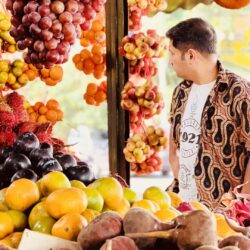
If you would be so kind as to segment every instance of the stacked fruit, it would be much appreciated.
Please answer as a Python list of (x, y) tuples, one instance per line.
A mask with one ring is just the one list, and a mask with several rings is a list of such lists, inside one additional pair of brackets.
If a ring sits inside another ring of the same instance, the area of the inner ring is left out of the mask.
[(71, 180), (75, 179), (87, 183), (91, 182), (94, 178), (94, 173), (87, 163), (78, 161), (70, 154), (59, 152), (55, 152), (51, 144), (47, 143), (42, 143), (34, 133), (27, 132), (18, 136), (15, 140), (12, 147), (1, 147), (0, 154), (0, 162), (1, 166), (0, 171), (0, 185), (2, 189), (17, 179), (22, 178), (30, 179), (36, 181), (50, 171), (57, 171), (62, 172)]
[(10, 33), (16, 39), (19, 50), (28, 48), (28, 52), (25, 57), (25, 62), (34, 64), (39, 69), (44, 67), (50, 68), (55, 64), (60, 64), (65, 63), (68, 59), (70, 46), (74, 44), (76, 40), (76, 38), (81, 36), (81, 28), (85, 29), (89, 27), (97, 12), (102, 11), (106, 0), (83, 1), (75, 0), (64, 1), (58, 0), (52, 1), (48, 0), (34, 1), (8, 0), (6, 4), (7, 8), (11, 11), (12, 15), (11, 23), (14, 27)]
[(142, 24), (141, 22), (141, 18), (144, 14), (150, 16), (156, 14), (157, 12), (165, 10), (167, 7), (167, 1), (165, 0), (130, 0), (128, 1), (129, 19), (129, 29), (132, 30), (138, 30), (140, 29)]
[(3, 90), (7, 87), (11, 89), (18, 89), (26, 85), (27, 84), (29, 79), (27, 74), (26, 73), (26, 72), (29, 68), (27, 64), (23, 61), (18, 59), (11, 63), (10, 61), (6, 60), (0, 60), (0, 89)]
[(159, 114), (163, 107), (164, 107), (163, 98), (159, 91), (158, 90), (158, 86), (148, 79), (143, 86), (136, 86), (133, 82), (129, 81), (124, 87), (123, 91), (122, 92), (122, 100), (121, 104), (122, 108), (136, 114), (139, 118), (139, 114), (141, 114), (140, 118), (148, 119), (152, 117), (156, 114)]
[(33, 122), (43, 123), (50, 122), (55, 123), (59, 121), (62, 121), (63, 117), (63, 112), (60, 108), (59, 102), (54, 99), (49, 99), (46, 104), (45, 104), (41, 102), (34, 103), (36, 104), (27, 108), (27, 111), (29, 115), (29, 120)]
[(106, 40), (105, 25), (105, 21), (104, 16), (103, 18), (99, 18), (94, 20), (92, 24), (91, 29), (88, 31), (83, 31), (81, 37), (80, 42), (81, 46), (86, 47), (90, 46), (92, 44), (99, 44), (105, 47)]
[(131, 170), (139, 174), (149, 174), (155, 171), (159, 170), (162, 164), (161, 160), (158, 155), (157, 152), (166, 148), (167, 144), (167, 139), (164, 131), (160, 128), (155, 128), (154, 126), (150, 126), (146, 128), (144, 133), (135, 133), (132, 137), (128, 139), (128, 141), (124, 150), (125, 159), (130, 163)]
[(45, 82), (47, 86), (54, 86), (58, 83), (62, 81), (63, 73), (63, 69), (60, 65), (56, 65), (49, 69), (44, 68), (40, 70), (40, 76), (41, 80)]
[(108, 82), (104, 81), (99, 84), (101, 85), (98, 85), (94, 83), (89, 83), (87, 86), (86, 92), (83, 97), (87, 104), (91, 105), (98, 106), (102, 103), (107, 100), (107, 83)]
[(13, 37), (11, 37), (9, 32), (11, 28), (11, 23), (8, 17), (2, 12), (0, 12), (0, 52), (5, 52), (14, 53), (16, 50), (16, 43)]
[(93, 74), (96, 79), (101, 79), (106, 73), (106, 56), (105, 47), (101, 46), (102, 45), (94, 44), (90, 52), (88, 49), (84, 49), (78, 54), (77, 54), (73, 57), (73, 61), (77, 69), (84, 72), (86, 75)]
[(38, 70), (34, 65), (30, 64), (27, 65), (27, 71), (26, 69), (25, 73), (28, 77), (29, 81), (32, 81), (36, 79), (40, 74)]
[(124, 37), (121, 43), (119, 50), (120, 54), (130, 61), (130, 73), (139, 75), (140, 77), (149, 78), (156, 75), (157, 69), (155, 64), (152, 59), (157, 58), (164, 56), (165, 50), (166, 52), (166, 47), (165, 38), (158, 36), (154, 30), (148, 30), (147, 35), (141, 32), (133, 35)]

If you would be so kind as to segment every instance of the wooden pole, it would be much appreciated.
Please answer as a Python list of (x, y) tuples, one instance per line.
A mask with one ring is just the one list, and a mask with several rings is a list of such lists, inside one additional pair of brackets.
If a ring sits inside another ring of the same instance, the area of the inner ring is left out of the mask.
[(118, 48), (123, 37), (127, 35), (128, 31), (128, 15), (127, 0), (107, 0), (106, 7), (106, 14), (107, 58), (106, 56), (107, 64), (108, 97), (108, 124), (109, 146), (109, 163), (111, 175), (118, 174), (129, 184), (130, 174), (129, 165), (125, 160), (123, 153), (123, 148), (125, 147), (126, 141), (129, 135), (129, 120), (128, 113), (121, 109), (121, 92), (125, 83), (128, 81), (128, 63), (119, 55)]

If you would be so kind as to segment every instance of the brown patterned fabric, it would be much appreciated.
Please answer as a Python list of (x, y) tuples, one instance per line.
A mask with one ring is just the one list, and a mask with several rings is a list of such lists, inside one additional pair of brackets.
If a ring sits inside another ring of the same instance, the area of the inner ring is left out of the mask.
[[(250, 82), (223, 68), (220, 62), (218, 62), (218, 74), (216, 82), (206, 101), (202, 116), (201, 125), (200, 147), (198, 153), (195, 165), (195, 175), (196, 183), (201, 202), (213, 209), (215, 209), (220, 206), (220, 201), (223, 193), (232, 191), (234, 187), (242, 183), (247, 165), (250, 157)], [(173, 139), (179, 149), (181, 120), (185, 109), (192, 82), (183, 81), (174, 90), (169, 120), (173, 127), (172, 133)]]

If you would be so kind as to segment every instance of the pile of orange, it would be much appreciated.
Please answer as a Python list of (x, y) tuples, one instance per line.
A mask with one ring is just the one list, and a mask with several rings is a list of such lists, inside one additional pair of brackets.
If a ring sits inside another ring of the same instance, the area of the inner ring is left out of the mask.
[(105, 47), (106, 38), (105, 27), (105, 17), (94, 20), (93, 22), (90, 30), (86, 31), (82, 31), (82, 36), (81, 34), (80, 42), (81, 46), (86, 47), (90, 46), (92, 44), (96, 44), (96, 43), (100, 44)]
[(83, 97), (87, 104), (91, 105), (98, 106), (102, 103), (107, 100), (107, 83), (108, 82), (104, 81), (99, 84), (101, 85), (98, 85), (94, 83), (89, 83), (87, 87), (86, 92)]
[(30, 64), (26, 64), (26, 70), (24, 72), (27, 76), (29, 80), (30, 81), (36, 80), (34, 79), (39, 76), (39, 72), (38, 70), (34, 65)]
[(73, 61), (77, 69), (84, 72), (86, 75), (93, 74), (96, 79), (101, 79), (106, 73), (106, 56), (105, 47), (102, 46), (98, 44), (92, 46), (91, 52), (87, 49), (83, 49), (79, 54), (77, 54), (73, 57)]
[(60, 65), (56, 65), (50, 69), (48, 69), (44, 68), (40, 70), (40, 76), (41, 80), (45, 82), (47, 86), (54, 86), (60, 82), (61, 80), (62, 82), (63, 73), (63, 69)]
[(60, 121), (62, 121), (63, 117), (63, 111), (59, 108), (60, 105), (58, 101), (54, 99), (49, 99), (45, 105), (43, 102), (39, 102), (35, 103), (35, 105), (28, 107), (27, 112), (28, 112), (30, 121), (41, 123), (43, 123), (49, 121), (54, 123)]

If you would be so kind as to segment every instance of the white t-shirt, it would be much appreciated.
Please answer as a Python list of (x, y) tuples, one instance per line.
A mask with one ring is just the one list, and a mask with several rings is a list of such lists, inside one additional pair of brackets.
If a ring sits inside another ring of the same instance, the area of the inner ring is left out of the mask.
[(197, 189), (195, 181), (194, 171), (195, 163), (199, 147), (199, 139), (201, 132), (201, 118), (204, 106), (208, 96), (215, 83), (215, 81), (203, 85), (192, 83), (191, 90), (187, 102), (184, 113), (181, 123), (181, 128), (179, 160), (180, 167), (179, 174), (179, 187), (180, 191), (179, 194), (182, 199), (186, 201), (193, 201), (197, 200)]

